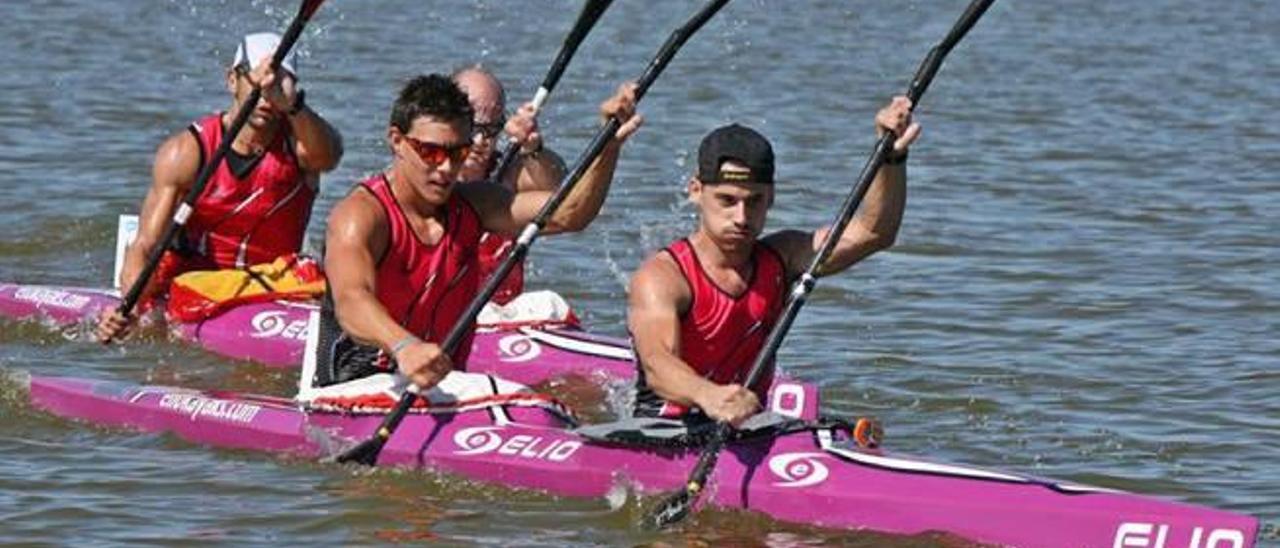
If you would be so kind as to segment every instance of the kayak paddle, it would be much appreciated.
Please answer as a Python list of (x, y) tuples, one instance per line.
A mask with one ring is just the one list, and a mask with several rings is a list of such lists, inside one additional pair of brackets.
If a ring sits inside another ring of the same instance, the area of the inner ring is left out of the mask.
[[(771, 331), (763, 348), (754, 361), (743, 386), (750, 388), (759, 381), (767, 366), (774, 358), (785, 336), (816, 282), (816, 273), (833, 251), (837, 242), (859, 205), (897, 137), (887, 130), (881, 137), (860, 174), (855, 186), (843, 204), (838, 216), (807, 269), (793, 285), (782, 315)], [(708, 444), (704, 447), (685, 487), (666, 498), (645, 517), (645, 525), (655, 528), (661, 528), (679, 522), (690, 514), (717, 462), (719, 454), (733, 431), (731, 424), (720, 422)], [(940, 68), (945, 57), (990, 6), (995, 0), (974, 0), (944, 39), (930, 51), (915, 74), (907, 93), (913, 108)]]
[[(206, 187), (209, 180), (224, 159), (233, 142), (252, 114), (262, 92), (260, 88), (255, 87), (243, 103), (235, 118), (224, 133), (221, 141), (211, 157), (199, 170), (194, 183), (174, 212), (170, 223), (151, 251), (143, 268), (125, 294), (117, 310), (120, 315), (127, 317), (137, 304), (163, 256), (178, 233), (185, 226), (193, 211), (194, 205)], [(273, 69), (278, 69), (284, 58), (296, 42), (306, 24), (325, 0), (304, 0), (273, 55), (270, 62)]]
[[(492, 296), (516, 263), (523, 259), (544, 226), (590, 166), (616, 134), (622, 123), (612, 116), (598, 132), (552, 196), (546, 202), (531, 222), (523, 228), (513, 247), (455, 323), (442, 344), (442, 351), (450, 355), (462, 341), (479, 312)], [(708, 21), (728, 0), (713, 0), (670, 35), (636, 84), (635, 95), (637, 103), (689, 37)], [(370, 466), (374, 465), (383, 447), (405, 417), (419, 395), (415, 390), (406, 390), (391, 413), (385, 418), (371, 437), (336, 457), (338, 463), (354, 462)]]
[[(559, 80), (578, 47), (597, 21), (614, 0), (588, 0), (569, 34), (566, 38), (556, 58), (546, 74), (532, 101), (535, 117)], [(516, 156), (519, 146), (514, 142), (509, 142), (491, 175), (492, 180), (500, 182)]]

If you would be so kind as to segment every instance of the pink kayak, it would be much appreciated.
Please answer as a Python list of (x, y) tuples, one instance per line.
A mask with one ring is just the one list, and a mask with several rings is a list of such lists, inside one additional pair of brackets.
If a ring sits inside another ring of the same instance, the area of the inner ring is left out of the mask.
[[(942, 464), (852, 446), (838, 427), (813, 425), (772, 430), (728, 445), (712, 478), (706, 505), (759, 511), (780, 520), (828, 527), (911, 535), (942, 530), (978, 542), (1015, 546), (1237, 548), (1255, 545), (1258, 523), (1253, 517), (1150, 497), (962, 466)], [(415, 414), (407, 418), (381, 454), (379, 465), (428, 468), (477, 480), (565, 496), (602, 497), (626, 488), (644, 494), (666, 493), (682, 485), (697, 457), (696, 449), (641, 447), (589, 438), (565, 426), (558, 416), (541, 408), (515, 408), (501, 414), (478, 409), (441, 415)], [(63, 417), (154, 432), (171, 432), (194, 443), (316, 457), (331, 455), (370, 435), (382, 417), (304, 410), (288, 399), (40, 376), (30, 378), (30, 398), (33, 405)]]
[[(624, 340), (591, 334), (576, 328), (524, 326), (502, 326), (479, 330), (468, 363), (468, 371), (487, 373), (527, 385), (537, 384), (550, 379), (572, 375), (588, 377), (598, 381), (627, 381), (634, 377), (635, 369), (629, 344)], [(220, 355), (255, 361), (274, 366), (296, 368), (302, 364), (310, 316), (317, 308), (314, 304), (278, 301), (244, 305), (202, 322), (177, 324), (173, 329), (181, 338)], [(0, 283), (0, 317), (18, 320), (40, 319), (58, 325), (69, 325), (95, 318), (100, 311), (118, 306), (119, 300), (114, 292), (100, 289)], [(816, 385), (779, 375), (768, 395), (770, 410), (788, 416), (807, 419), (816, 418), (821, 400)]]

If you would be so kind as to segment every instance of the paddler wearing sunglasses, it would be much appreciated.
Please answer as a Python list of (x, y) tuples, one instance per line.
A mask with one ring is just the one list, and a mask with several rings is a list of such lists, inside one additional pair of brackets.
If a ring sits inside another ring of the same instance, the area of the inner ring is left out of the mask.
[[(473, 113), (466, 94), (447, 76), (434, 74), (415, 78), (402, 88), (392, 108), (386, 139), (393, 157), (390, 167), (356, 186), (332, 211), (327, 229), (325, 263), (329, 288), (322, 310), (313, 386), (326, 386), (396, 369), (423, 390), (436, 385), (450, 370), (464, 368), (471, 343), (466, 339), (452, 355), (445, 355), (439, 344), (483, 283), (477, 256), (481, 232), (515, 235), (532, 220), (552, 193), (545, 191), (516, 192), (493, 182), (458, 184), (460, 170), (472, 145)], [(601, 114), (622, 122), (616, 135), (553, 214), (544, 230), (545, 234), (581, 231), (597, 216), (609, 187), (623, 142), (638, 129), (643, 119), (635, 113), (634, 85), (626, 84), (601, 105)]]
[[(495, 75), (478, 64), (455, 71), (451, 77), (467, 95), (473, 110), (473, 145), (461, 171), (461, 181), (466, 182), (493, 180), (516, 192), (532, 190), (554, 190), (564, 176), (566, 169), (562, 158), (545, 144), (538, 129), (533, 102), (523, 104), (509, 120), (506, 116), (506, 101), (505, 90)], [(514, 239), (486, 231), (481, 237), (480, 263), (483, 278), (494, 271), (514, 245)], [(522, 261), (515, 265), (490, 301), (505, 305), (524, 291), (524, 270)], [(511, 166), (502, 173), (494, 172), (501, 153), (499, 137), (505, 131), (511, 140), (521, 144), (516, 157)]]

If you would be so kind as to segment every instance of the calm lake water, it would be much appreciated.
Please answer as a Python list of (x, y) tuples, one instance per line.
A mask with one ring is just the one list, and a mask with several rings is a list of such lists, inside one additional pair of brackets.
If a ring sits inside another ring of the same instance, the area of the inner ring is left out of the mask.
[[(1280, 2), (1044, 2), (1000, 0), (950, 58), (917, 111), (926, 131), (911, 155), (909, 207), (898, 246), (820, 285), (789, 338), (780, 360), (792, 374), (822, 384), (827, 414), (881, 416), (896, 451), (1158, 495), (1253, 514), (1268, 524), (1263, 543), (1277, 543), (1280, 500), (1280, 99)], [(741, 514), (708, 512), (680, 531), (653, 535), (634, 528), (635, 504), (563, 500), (417, 472), (370, 471), (194, 446), (173, 438), (94, 428), (36, 413), (11, 383), (0, 386), (0, 541), (126, 543), (190, 539), (202, 544), (364, 544), (425, 540), (456, 545), (739, 544), (883, 544), (886, 539), (777, 523)], [(873, 144), (872, 115), (905, 81), (965, 7), (965, 1), (789, 2), (735, 0), (687, 45), (640, 105), (648, 123), (627, 147), (606, 210), (585, 234), (541, 240), (532, 253), (530, 286), (554, 288), (568, 298), (594, 331), (622, 336), (626, 277), (648, 253), (689, 230), (694, 215), (680, 195), (702, 133), (729, 120), (756, 126), (774, 140), (782, 180), (770, 227), (815, 227), (829, 221)], [(149, 180), (151, 153), (163, 137), (228, 102), (221, 73), (243, 32), (282, 28), (297, 8), (294, 2), (216, 0), (0, 2), (0, 280), (102, 286), (111, 274), (116, 215), (135, 212)], [(482, 61), (506, 80), (513, 101), (530, 97), (577, 13), (579, 2), (334, 0), (322, 8), (300, 42), (307, 100), (343, 132), (348, 150), (342, 166), (326, 177), (310, 236), (317, 243), (329, 208), (356, 181), (387, 164), (382, 137), (396, 86), (413, 75)], [(292, 375), (225, 359), (155, 337), (108, 349), (34, 324), (0, 323), (0, 369), (287, 394)], [(551, 146), (574, 159), (594, 131), (596, 106), (621, 80), (637, 77), (666, 36), (701, 3), (616, 1), (570, 67), (541, 119)], [(932, 545), (927, 539), (901, 539), (901, 545)]]

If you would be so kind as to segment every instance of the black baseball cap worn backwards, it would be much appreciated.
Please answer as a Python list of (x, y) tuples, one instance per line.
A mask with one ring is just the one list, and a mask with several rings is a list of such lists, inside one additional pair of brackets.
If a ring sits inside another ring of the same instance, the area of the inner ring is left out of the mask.
[[(774, 184), (774, 153), (768, 140), (754, 130), (738, 124), (732, 124), (715, 129), (702, 140), (699, 149), (697, 178), (705, 184), (726, 183), (753, 183)], [(747, 172), (722, 170), (723, 164), (731, 160), (742, 164), (749, 168)]]

